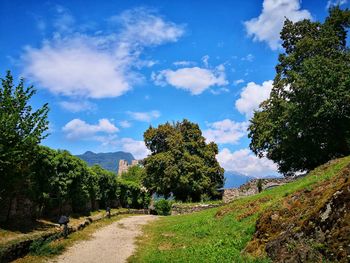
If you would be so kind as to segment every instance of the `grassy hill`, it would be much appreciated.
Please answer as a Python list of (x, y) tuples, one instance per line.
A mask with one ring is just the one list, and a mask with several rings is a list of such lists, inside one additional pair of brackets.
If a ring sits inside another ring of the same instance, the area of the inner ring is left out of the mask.
[(96, 153), (89, 151), (88, 151), (81, 155), (77, 155), (79, 158), (87, 162), (89, 166), (91, 166), (97, 164), (101, 166), (101, 167), (105, 169), (116, 173), (118, 170), (119, 164), (119, 160), (122, 159), (126, 160), (130, 164), (132, 160), (134, 160), (135, 159), (131, 153), (124, 152), (120, 151), (119, 152), (101, 153)]
[(308, 175), (288, 184), (265, 191), (257, 195), (239, 199), (225, 206), (187, 215), (165, 217), (145, 227), (145, 234), (139, 241), (139, 248), (137, 252), (129, 261), (134, 262), (269, 262), (348, 262), (350, 258), (350, 157), (346, 157), (328, 163), (312, 171)]

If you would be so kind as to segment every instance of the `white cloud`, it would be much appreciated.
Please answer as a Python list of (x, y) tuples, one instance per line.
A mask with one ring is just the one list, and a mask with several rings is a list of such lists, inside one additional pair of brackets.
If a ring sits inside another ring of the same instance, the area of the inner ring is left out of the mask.
[(264, 157), (263, 158), (259, 158), (252, 153), (249, 149), (242, 149), (232, 152), (229, 149), (225, 148), (221, 150), (217, 156), (217, 159), (222, 167), (227, 171), (231, 171), (240, 173), (247, 176), (260, 177), (271, 175), (277, 175), (277, 166), (270, 160)]
[(153, 110), (155, 111), (143, 112), (136, 112), (128, 111), (127, 114), (133, 119), (138, 121), (149, 122), (150, 122), (155, 119), (159, 118), (161, 114), (160, 113), (159, 111)]
[(327, 2), (326, 9), (332, 8), (330, 7), (334, 6), (340, 6), (345, 4), (349, 1), (345, 0), (330, 0)]
[(220, 65), (214, 69), (206, 69), (197, 67), (187, 68), (183, 68), (176, 70), (172, 70), (168, 69), (160, 71), (158, 74), (153, 73), (152, 78), (156, 85), (164, 86), (167, 84), (171, 85), (178, 89), (182, 89), (191, 92), (192, 95), (199, 95), (207, 89), (212, 86), (223, 86), (228, 84), (228, 81), (226, 80), (225, 69), (223, 65)]
[(177, 61), (173, 62), (173, 65), (176, 66), (183, 66), (181, 67), (189, 66), (197, 64), (196, 63), (192, 61)]
[(145, 48), (159, 45), (169, 42), (175, 42), (184, 32), (183, 27), (167, 21), (153, 12), (146, 9), (136, 9), (125, 11), (121, 15), (113, 17), (111, 25), (114, 28), (107, 28), (108, 32), (118, 29), (118, 33), (105, 33), (101, 31), (91, 34), (84, 33), (75, 25), (74, 18), (64, 10), (58, 9), (59, 16), (55, 20), (56, 31), (51, 39), (44, 40), (40, 48), (26, 47), (21, 58), (23, 68), (23, 74), (32, 81), (56, 94), (89, 98), (117, 97), (131, 89), (134, 84), (142, 81), (142, 77), (136, 70), (140, 68), (153, 66), (155, 62), (151, 60), (141, 60), (140, 56), (143, 54)]
[(97, 107), (96, 104), (92, 103), (88, 101), (60, 101), (59, 104), (62, 108), (66, 110), (74, 113), (86, 111), (95, 111)]
[(228, 88), (224, 87), (217, 89), (211, 89), (210, 92), (215, 95), (219, 95), (221, 94), (230, 92), (230, 90)]
[(144, 141), (141, 141), (135, 140), (131, 138), (122, 138), (121, 141), (121, 147), (123, 151), (129, 152), (137, 159), (142, 159), (146, 157), (150, 152), (145, 145)]
[(233, 82), (235, 86), (245, 82), (243, 79), (240, 79), (236, 80)]
[(209, 129), (203, 131), (203, 136), (210, 142), (212, 141), (219, 144), (233, 144), (237, 143), (240, 139), (246, 135), (247, 133), (248, 122), (237, 122), (227, 119), (224, 120), (207, 124), (208, 127), (209, 125)]
[(243, 88), (239, 98), (235, 103), (235, 105), (238, 111), (243, 114), (248, 118), (252, 118), (254, 110), (258, 110), (260, 103), (267, 99), (269, 97), (273, 84), (273, 80), (268, 80), (270, 81), (266, 81), (261, 85), (259, 85), (253, 82), (249, 82), (246, 87)]
[(73, 16), (71, 14), (68, 9), (64, 8), (63, 6), (57, 5), (56, 8), (56, 16), (55, 16), (53, 24), (57, 31), (61, 33), (67, 33), (72, 32), (72, 30), (75, 24), (75, 20)]
[(205, 67), (208, 68), (209, 66), (209, 55), (206, 55), (202, 57), (202, 61)]
[(121, 32), (121, 37), (125, 43), (147, 46), (151, 45), (153, 46), (162, 44), (166, 42), (172, 41), (176, 41), (183, 35), (184, 31), (184, 27), (168, 21), (166, 21), (152, 10), (143, 8), (137, 8), (125, 11), (120, 15), (112, 17), (110, 20), (114, 22), (121, 23), (124, 29), (122, 33)]
[(294, 22), (299, 21), (305, 19), (311, 19), (312, 17), (309, 11), (301, 8), (299, 0), (264, 0), (263, 4), (263, 8), (261, 14), (257, 17), (245, 22), (245, 26), (248, 34), (248, 36), (252, 36), (254, 41), (267, 42), (271, 49), (274, 50), (278, 49), (280, 46), (280, 32), (283, 26), (286, 17)]
[(100, 142), (103, 149), (108, 151), (115, 150), (119, 150), (131, 153), (136, 159), (142, 159), (146, 157), (150, 152), (145, 145), (144, 141), (141, 141), (130, 138), (119, 138), (115, 135), (109, 135), (107, 136), (97, 136), (95, 139)]
[(119, 124), (122, 128), (127, 128), (131, 127), (131, 123), (129, 121), (123, 120), (125, 121), (120, 121)]
[(98, 123), (99, 124), (89, 124), (82, 120), (78, 119), (73, 119), (65, 125), (62, 129), (68, 139), (96, 139), (97, 134), (101, 133), (110, 134), (114, 134), (119, 131), (119, 129), (107, 119), (100, 119)]

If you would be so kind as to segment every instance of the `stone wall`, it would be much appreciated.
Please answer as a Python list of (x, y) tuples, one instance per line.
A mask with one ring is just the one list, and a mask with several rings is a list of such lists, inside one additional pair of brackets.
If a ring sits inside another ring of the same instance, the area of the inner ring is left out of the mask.
[[(240, 197), (249, 196), (257, 194), (258, 192), (257, 184), (259, 179), (253, 179), (238, 188), (224, 189), (223, 196), (223, 202), (226, 203), (230, 202)], [(285, 184), (294, 180), (294, 178), (270, 178), (268, 179), (261, 179), (262, 181), (262, 189), (264, 190), (268, 189)]]
[(189, 205), (173, 204), (172, 206), (172, 210), (171, 215), (187, 214), (204, 210), (211, 208), (217, 207), (223, 205), (221, 204), (205, 204)]
[(14, 198), (10, 201), (9, 199), (5, 200), (4, 200), (0, 203), (1, 207), (0, 212), (0, 222), (5, 222), (8, 216), (9, 221), (10, 220), (25, 221), (29, 219), (30, 220), (34, 217), (36, 216), (37, 210), (38, 210), (36, 205), (27, 198), (24, 196), (18, 195), (18, 196)]

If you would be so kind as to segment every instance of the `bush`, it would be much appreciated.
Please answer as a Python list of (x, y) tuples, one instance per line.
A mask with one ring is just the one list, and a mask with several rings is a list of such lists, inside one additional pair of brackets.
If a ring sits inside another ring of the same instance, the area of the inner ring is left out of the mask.
[(53, 237), (46, 239), (41, 238), (41, 239), (32, 242), (29, 249), (30, 250), (30, 254), (35, 255), (43, 256), (56, 255), (60, 254), (64, 249), (64, 247), (62, 244), (56, 245), (55, 245), (51, 243), (56, 237), (54, 235)]
[(118, 179), (117, 182), (117, 196), (119, 200), (122, 207), (135, 208), (137, 209), (142, 208), (147, 208), (150, 202), (150, 198), (149, 194), (145, 188), (143, 187), (138, 183), (132, 181), (128, 181), (123, 179)]
[(159, 215), (163, 215), (166, 216), (171, 214), (171, 210), (172, 202), (164, 199), (162, 199), (157, 201), (156, 201), (154, 205), (156, 213)]

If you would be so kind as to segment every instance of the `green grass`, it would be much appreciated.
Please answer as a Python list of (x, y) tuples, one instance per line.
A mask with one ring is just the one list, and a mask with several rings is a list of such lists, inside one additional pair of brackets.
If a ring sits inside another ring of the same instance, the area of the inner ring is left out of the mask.
[(202, 262), (270, 262), (266, 257), (256, 258), (242, 252), (252, 237), (255, 231), (255, 224), (258, 217), (262, 212), (268, 208), (278, 207), (284, 198), (291, 194), (303, 189), (307, 189), (311, 190), (317, 184), (329, 180), (350, 162), (350, 157), (346, 157), (322, 166), (316, 169), (306, 176), (288, 184), (268, 190), (254, 196), (238, 199), (231, 203), (225, 206), (187, 215), (164, 217), (144, 227), (145, 235), (138, 240), (138, 249), (135, 254), (129, 260), (129, 262), (197, 262), (200, 260)]

